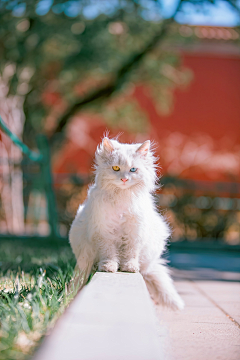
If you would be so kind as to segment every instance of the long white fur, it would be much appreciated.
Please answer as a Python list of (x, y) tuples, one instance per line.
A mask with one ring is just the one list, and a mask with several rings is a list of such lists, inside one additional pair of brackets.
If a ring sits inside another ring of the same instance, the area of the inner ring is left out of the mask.
[[(85, 273), (85, 279), (87, 279), (93, 267), (97, 267), (99, 271), (115, 272), (119, 270), (123, 271), (134, 272), (140, 271), (154, 300), (173, 309), (181, 309), (185, 306), (174, 286), (166, 266), (160, 257), (164, 250), (166, 242), (170, 235), (169, 227), (161, 215), (157, 212), (153, 196), (156, 186), (156, 159), (150, 148), (150, 141), (140, 144), (123, 144), (105, 137), (96, 150), (95, 159), (95, 183), (89, 187), (87, 200), (79, 208), (71, 227), (69, 236), (72, 249), (76, 257), (79, 270)], [(120, 166), (120, 171), (114, 171), (111, 166)], [(137, 172), (130, 172), (130, 168), (137, 168)], [(129, 179), (124, 183), (121, 179)]]

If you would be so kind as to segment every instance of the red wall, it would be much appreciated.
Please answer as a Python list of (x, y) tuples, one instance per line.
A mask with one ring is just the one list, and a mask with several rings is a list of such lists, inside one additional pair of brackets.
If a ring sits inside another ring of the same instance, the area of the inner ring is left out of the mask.
[[(156, 110), (151, 97), (143, 87), (137, 87), (134, 94), (143, 110), (148, 114), (152, 127), (151, 135), (159, 144), (160, 161), (162, 166), (162, 174), (167, 173), (178, 177), (202, 180), (227, 181), (240, 182), (240, 57), (195, 53), (184, 53), (183, 58), (183, 65), (193, 71), (193, 79), (186, 89), (175, 89), (173, 94), (174, 104), (172, 112), (167, 115), (160, 115)], [(180, 138), (180, 144), (175, 146), (172, 134), (176, 134), (177, 142)], [(175, 155), (171, 157), (173, 151)]]
[[(173, 110), (169, 115), (161, 115), (157, 112), (149, 92), (142, 86), (136, 87), (133, 96), (137, 99), (142, 110), (147, 114), (151, 124), (151, 132), (145, 138), (155, 139), (159, 146), (157, 150), (159, 154), (163, 173), (184, 178), (200, 180), (227, 181), (239, 182), (240, 172), (240, 57), (221, 55), (214, 55), (199, 53), (182, 53), (183, 67), (191, 69), (193, 73), (193, 79), (187, 88), (174, 90), (173, 99), (174, 103)], [(96, 115), (88, 116), (79, 114), (71, 124), (72, 134), (69, 138), (73, 139), (70, 144), (66, 143), (54, 161), (54, 172), (58, 173), (69, 172), (87, 173), (92, 172), (91, 166), (95, 150), (106, 128), (103, 121)], [(132, 141), (137, 140), (125, 132), (120, 141)], [(177, 134), (178, 142), (171, 138), (171, 134)], [(78, 141), (79, 134), (81, 134), (81, 141)], [(114, 131), (109, 134), (114, 135)]]
[(229, 136), (235, 142), (240, 143), (240, 57), (233, 58), (229, 57), (221, 58), (215, 56), (199, 54), (183, 54), (183, 64), (194, 72), (194, 77), (189, 87), (185, 90), (176, 90), (174, 96), (174, 109), (172, 113), (166, 116), (162, 116), (156, 113), (150, 97), (147, 97), (142, 88), (137, 88), (135, 94), (142, 108), (148, 112), (151, 123), (157, 131), (160, 137), (164, 130), (173, 131), (177, 131), (189, 135), (196, 132), (203, 132), (208, 134), (215, 139), (219, 139), (225, 136)]

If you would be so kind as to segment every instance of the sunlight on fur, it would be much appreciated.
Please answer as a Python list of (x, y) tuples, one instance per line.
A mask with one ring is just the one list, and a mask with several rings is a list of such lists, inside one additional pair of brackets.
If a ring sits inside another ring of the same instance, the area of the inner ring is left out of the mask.
[(90, 186), (87, 199), (79, 208), (71, 227), (69, 236), (72, 249), (76, 257), (79, 270), (85, 273), (85, 282), (94, 267), (103, 272), (117, 272), (118, 270), (128, 272), (141, 272), (154, 302), (169, 306), (173, 309), (183, 309), (184, 305), (174, 286), (167, 267), (160, 258), (164, 250), (166, 242), (170, 235), (170, 229), (162, 216), (158, 213), (154, 200), (153, 194), (156, 189), (156, 160), (150, 142), (146, 141), (142, 144), (124, 144), (105, 137), (96, 150), (95, 159), (95, 183)]

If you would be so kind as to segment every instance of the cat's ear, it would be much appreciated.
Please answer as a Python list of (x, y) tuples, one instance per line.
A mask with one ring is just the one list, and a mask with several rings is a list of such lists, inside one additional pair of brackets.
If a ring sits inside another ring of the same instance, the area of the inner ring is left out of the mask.
[(102, 142), (103, 146), (103, 147), (106, 151), (111, 153), (114, 149), (114, 148), (111, 141), (106, 137), (105, 137)]
[(138, 153), (142, 155), (147, 155), (148, 152), (150, 147), (150, 141), (148, 140), (144, 142), (136, 151)]

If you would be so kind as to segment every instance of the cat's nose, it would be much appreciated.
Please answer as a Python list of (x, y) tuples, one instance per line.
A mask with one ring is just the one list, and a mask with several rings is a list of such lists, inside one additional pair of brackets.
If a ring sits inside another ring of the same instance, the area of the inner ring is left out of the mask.
[(124, 179), (121, 179), (124, 183), (129, 180), (126, 178), (122, 178)]

